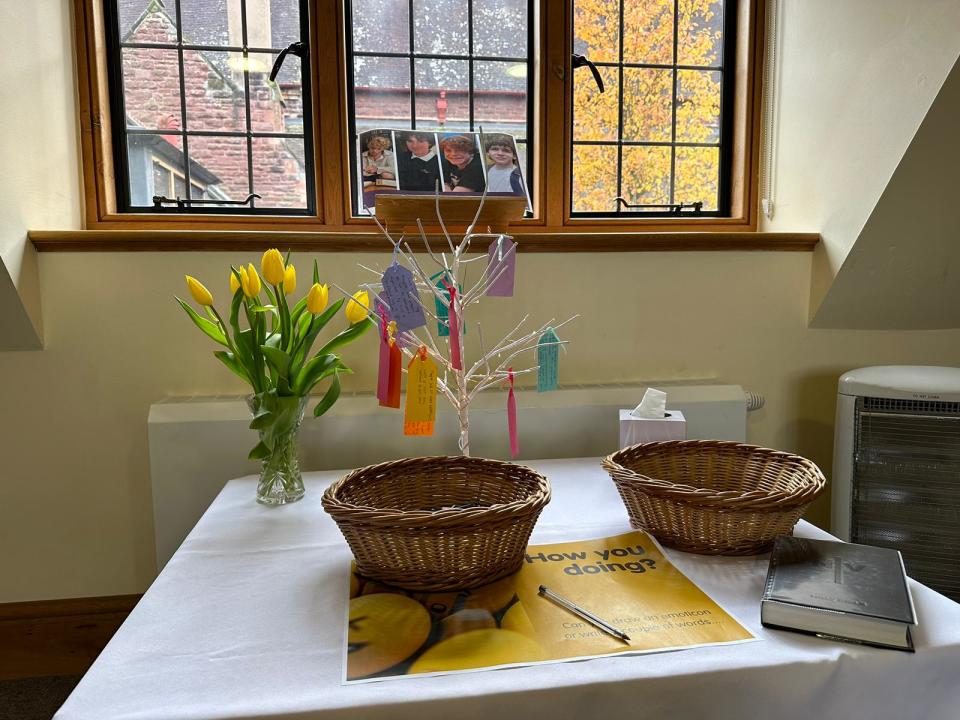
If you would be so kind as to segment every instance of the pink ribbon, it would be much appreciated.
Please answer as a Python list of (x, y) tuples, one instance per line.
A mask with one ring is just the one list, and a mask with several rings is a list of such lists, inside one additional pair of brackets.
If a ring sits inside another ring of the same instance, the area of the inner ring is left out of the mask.
[(509, 393), (508, 391), (507, 409), (508, 429), (511, 457), (516, 458), (519, 454), (519, 446), (517, 426), (517, 411), (516, 400), (514, 390), (514, 375), (511, 366), (508, 370)]
[(461, 342), (459, 324), (459, 319), (455, 308), (456, 288), (444, 278), (444, 285), (448, 292), (449, 299), (448, 320), (451, 363), (452, 367), (456, 370), (462, 370), (461, 349)]
[(390, 348), (388, 340), (387, 322), (385, 310), (381, 307), (379, 311), (381, 330), (381, 335), (379, 353), (379, 366), (377, 392), (377, 398), (380, 404), (384, 405), (389, 399), (390, 363)]

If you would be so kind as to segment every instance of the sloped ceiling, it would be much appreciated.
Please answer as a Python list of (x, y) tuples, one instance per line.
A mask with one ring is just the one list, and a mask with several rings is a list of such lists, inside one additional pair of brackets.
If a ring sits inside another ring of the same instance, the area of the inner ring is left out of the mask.
[(819, 306), (811, 322), (814, 327), (856, 329), (931, 329), (960, 328), (960, 61), (956, 61)]

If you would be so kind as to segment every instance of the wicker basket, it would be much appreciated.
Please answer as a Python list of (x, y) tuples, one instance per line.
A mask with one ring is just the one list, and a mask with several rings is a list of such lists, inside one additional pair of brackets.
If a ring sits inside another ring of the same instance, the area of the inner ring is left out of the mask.
[(550, 489), (546, 478), (526, 467), (499, 461), (466, 457), (429, 457), (398, 460), (358, 469), (329, 487), (322, 498), (323, 508), (334, 518), (355, 556), (358, 574), (409, 590), (428, 591), (467, 589), (488, 583), (517, 571), (522, 563), (527, 542), (539, 514), (550, 499)]
[(698, 554), (753, 555), (768, 550), (778, 535), (791, 533), (804, 510), (825, 488), (825, 477), (814, 463), (802, 457), (765, 448), (732, 442), (691, 440), (647, 443), (626, 448), (608, 456), (601, 462), (613, 479), (626, 506), (632, 526), (647, 530), (666, 546)]

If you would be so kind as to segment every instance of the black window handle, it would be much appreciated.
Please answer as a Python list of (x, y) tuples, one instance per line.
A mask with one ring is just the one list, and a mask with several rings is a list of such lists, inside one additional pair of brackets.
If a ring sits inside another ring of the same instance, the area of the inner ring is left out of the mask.
[(274, 81), (280, 70), (287, 55), (291, 53), (302, 59), (306, 57), (308, 49), (306, 43), (299, 41), (291, 44), (283, 50), (278, 56), (274, 64), (270, 73), (269, 80)]
[(583, 55), (573, 54), (572, 57), (572, 69), (587, 66), (591, 71), (598, 87), (600, 93), (604, 93), (604, 84), (601, 76), (595, 64)]

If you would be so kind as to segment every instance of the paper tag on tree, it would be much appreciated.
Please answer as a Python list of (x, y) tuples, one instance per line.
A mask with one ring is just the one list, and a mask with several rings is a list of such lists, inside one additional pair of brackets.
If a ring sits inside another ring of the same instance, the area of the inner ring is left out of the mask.
[(444, 280), (444, 286), (447, 291), (450, 303), (448, 310), (448, 317), (450, 356), (450, 361), (454, 370), (462, 370), (461, 349), (461, 338), (459, 318), (456, 300), (457, 293), (455, 288)]
[(387, 399), (383, 406), (400, 409), (402, 358), (399, 342), (391, 338), (389, 352), (389, 379), (387, 395)]
[(538, 377), (537, 392), (544, 392), (558, 389), (558, 367), (560, 344), (559, 338), (552, 327), (548, 327), (539, 340), (537, 350)]
[(426, 347), (422, 345), (408, 366), (408, 373), (404, 422), (404, 435), (428, 436), (433, 434), (436, 414), (437, 386), (437, 365), (427, 354)]
[(395, 337), (396, 327), (395, 321), (390, 321), (386, 326), (386, 331), (382, 333), (380, 347), (380, 362), (378, 379), (377, 396), (380, 407), (400, 408), (400, 391), (401, 357), (400, 349)]
[(378, 381), (377, 386), (377, 398), (381, 407), (387, 402), (389, 386), (389, 372), (390, 348), (386, 314), (382, 308), (378, 308), (380, 336), (379, 349)]
[(508, 371), (509, 393), (508, 391), (507, 409), (508, 429), (511, 457), (516, 458), (519, 454), (519, 446), (517, 422), (517, 410), (514, 386), (514, 375), (511, 367)]
[(486, 277), (492, 281), (486, 292), (486, 296), (509, 297), (514, 296), (514, 284), (516, 260), (516, 244), (509, 236), (501, 235), (488, 247), (488, 264), (486, 270)]
[[(436, 315), (438, 319), (438, 337), (446, 337), (450, 334), (448, 317), (449, 313), (447, 305), (435, 296)], [(447, 282), (446, 271), (441, 271), (431, 276), (431, 281), (437, 280), (436, 286), (449, 302), (450, 295), (445, 286)], [(461, 329), (461, 334), (466, 334), (466, 328), (464, 325)], [(458, 285), (457, 292), (462, 294), (462, 286)]]
[(386, 301), (389, 305), (392, 319), (396, 321), (400, 332), (410, 331), (425, 325), (426, 321), (414, 280), (412, 272), (398, 263), (394, 263), (386, 269), (381, 280)]

